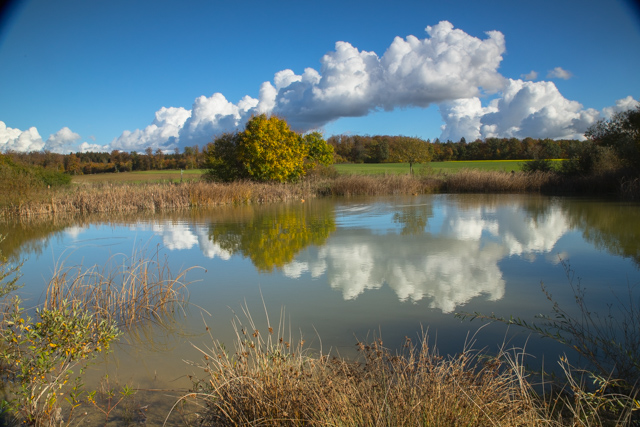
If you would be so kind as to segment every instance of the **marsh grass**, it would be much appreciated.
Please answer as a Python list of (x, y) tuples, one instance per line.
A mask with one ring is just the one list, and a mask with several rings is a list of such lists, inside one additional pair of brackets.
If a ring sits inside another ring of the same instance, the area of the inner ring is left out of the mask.
[(351, 360), (314, 352), (306, 346), (303, 338), (294, 338), (282, 320), (272, 327), (267, 317), (266, 326), (260, 330), (245, 307), (245, 323), (236, 317), (233, 325), (236, 335), (235, 349), (228, 349), (224, 344), (213, 339), (210, 348), (198, 347), (204, 360), (198, 365), (203, 371), (203, 377), (194, 381), (193, 391), (180, 399), (175, 408), (187, 402), (195, 405), (196, 411), (190, 420), (196, 425), (383, 425), (388, 426), (411, 425), (536, 425), (540, 419), (540, 411), (532, 396), (518, 356), (507, 352), (487, 359), (469, 347), (457, 356), (444, 357), (431, 347), (426, 332), (415, 343), (407, 337), (401, 351), (395, 352), (385, 347), (381, 339), (357, 343), (358, 358)]
[(185, 277), (190, 268), (180, 271), (175, 277), (169, 269), (167, 259), (162, 260), (158, 252), (149, 257), (142, 250), (128, 257), (121, 255), (113, 255), (103, 267), (93, 266), (87, 269), (81, 266), (67, 267), (62, 263), (57, 266), (47, 287), (44, 305), (45, 309), (54, 309), (65, 304), (66, 301), (73, 301), (75, 306), (87, 312), (95, 313), (101, 317), (115, 322), (119, 327), (129, 329), (138, 324), (147, 321), (160, 323), (169, 318), (188, 301), (187, 284)]
[(480, 193), (511, 193), (540, 192), (545, 189), (552, 187), (557, 183), (558, 179), (557, 174), (550, 172), (516, 173), (493, 171), (463, 170), (458, 173), (446, 176), (444, 189), (448, 192), (457, 193), (471, 192)]
[(320, 173), (316, 173), (297, 183), (260, 183), (248, 181), (238, 181), (230, 183), (191, 181), (176, 183), (170, 181), (138, 183), (101, 181), (93, 183), (82, 183), (69, 187), (47, 188), (36, 194), (30, 193), (23, 197), (18, 194), (0, 201), (0, 220), (35, 218), (49, 219), (57, 217), (102, 214), (119, 215), (137, 213), (156, 213), (195, 208), (207, 208), (226, 205), (255, 204), (295, 201), (302, 201), (316, 197), (335, 196), (413, 195), (431, 193), (527, 193), (616, 195), (628, 199), (640, 199), (640, 181), (627, 178), (623, 175), (612, 173), (590, 176), (572, 176), (550, 171), (522, 172), (488, 171), (469, 169), (458, 170), (454, 173), (438, 172), (428, 168), (421, 169), (415, 174), (383, 174), (373, 175), (351, 174), (337, 174), (334, 169), (328, 168)]

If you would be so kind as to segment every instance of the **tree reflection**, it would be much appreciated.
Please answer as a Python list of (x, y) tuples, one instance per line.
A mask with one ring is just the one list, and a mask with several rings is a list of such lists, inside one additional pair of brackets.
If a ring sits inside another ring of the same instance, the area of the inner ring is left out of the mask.
[(258, 270), (268, 272), (279, 269), (290, 263), (299, 252), (310, 245), (322, 245), (336, 228), (335, 217), (331, 206), (324, 204), (298, 204), (274, 206), (258, 210), (252, 216), (241, 221), (228, 221), (211, 224), (209, 231), (209, 239), (220, 248), (233, 254), (238, 253), (250, 259)]
[(636, 204), (612, 203), (604, 201), (600, 203), (592, 201), (563, 201), (564, 207), (572, 227), (582, 230), (583, 238), (587, 241), (593, 243), (596, 248), (605, 250), (615, 255), (630, 258), (634, 261), (636, 265), (640, 267), (640, 223), (638, 219), (640, 215), (640, 207)]
[(433, 215), (432, 204), (425, 204), (423, 205), (416, 205), (404, 207), (403, 209), (398, 212), (394, 213), (393, 218), (394, 223), (402, 225), (402, 235), (419, 235), (425, 232), (425, 228), (429, 220)]

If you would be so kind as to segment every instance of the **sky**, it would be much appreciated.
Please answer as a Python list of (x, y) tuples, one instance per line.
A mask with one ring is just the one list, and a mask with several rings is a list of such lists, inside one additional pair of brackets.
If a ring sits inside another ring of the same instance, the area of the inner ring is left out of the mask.
[(413, 0), (398, 2), (371, 0), (304, 2), (296, 1), (140, 0), (20, 0), (3, 9), (0, 24), (0, 152), (46, 150), (60, 152), (162, 149), (169, 150), (210, 143), (216, 135), (242, 128), (251, 115), (266, 113), (284, 118), (298, 132), (317, 130), (328, 136), (342, 134), (415, 136), (432, 140), (472, 140), (492, 137), (581, 138), (590, 125), (615, 113), (637, 106), (640, 99), (640, 8), (630, 0), (541, 0), (533, 2), (506, 0)]

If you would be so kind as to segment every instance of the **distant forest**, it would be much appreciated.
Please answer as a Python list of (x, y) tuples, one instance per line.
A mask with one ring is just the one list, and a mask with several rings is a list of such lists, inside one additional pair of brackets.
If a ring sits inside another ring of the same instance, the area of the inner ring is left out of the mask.
[[(467, 143), (463, 137), (459, 142), (440, 142), (437, 138), (434, 142), (421, 140), (426, 143), (430, 150), (431, 161), (493, 160), (551, 159), (568, 158), (581, 142), (576, 140), (559, 140), (526, 138), (522, 140), (515, 138), (489, 138), (485, 140), (477, 140)], [(394, 163), (401, 162), (400, 158), (401, 148), (408, 139), (421, 139), (402, 136), (373, 136), (340, 135), (331, 137), (326, 141), (334, 147), (336, 163)]]
[[(559, 140), (526, 138), (522, 140), (514, 138), (490, 138), (467, 143), (463, 138), (457, 142), (446, 142), (423, 140), (419, 138), (400, 136), (375, 136), (340, 135), (331, 137), (326, 140), (334, 149), (336, 163), (394, 163), (401, 162), (400, 157), (401, 147), (410, 140), (423, 142), (429, 149), (431, 161), (548, 159), (567, 158), (579, 147), (582, 141), (572, 140)], [(203, 151), (197, 145), (193, 147), (185, 147), (182, 153), (177, 147), (172, 153), (166, 153), (159, 149), (155, 150), (148, 148), (142, 153), (124, 151), (75, 153), (63, 155), (45, 151), (24, 153), (7, 152), (6, 155), (23, 164), (39, 166), (65, 172), (73, 175), (135, 171), (175, 169), (199, 169), (203, 167), (205, 157)]]

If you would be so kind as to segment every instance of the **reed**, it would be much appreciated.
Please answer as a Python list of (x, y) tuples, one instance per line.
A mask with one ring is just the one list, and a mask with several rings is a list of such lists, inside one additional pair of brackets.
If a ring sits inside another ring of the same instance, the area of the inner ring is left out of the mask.
[(68, 215), (147, 213), (154, 213), (202, 207), (245, 204), (257, 204), (309, 199), (314, 197), (331, 196), (369, 196), (447, 192), (454, 193), (554, 193), (617, 194), (627, 198), (637, 198), (639, 193), (637, 180), (630, 180), (618, 175), (578, 176), (568, 176), (555, 172), (510, 172), (471, 170), (463, 170), (453, 174), (440, 173), (372, 175), (353, 175), (317, 174), (297, 183), (260, 183), (248, 181), (225, 183), (194, 181), (180, 183), (164, 182), (139, 183), (115, 182), (84, 183), (71, 187), (61, 187), (45, 189), (35, 196), (31, 193), (23, 198), (18, 194), (0, 201), (0, 219), (29, 218), (37, 217), (50, 218)]
[(190, 268), (182, 271), (174, 276), (169, 269), (167, 260), (162, 260), (157, 252), (152, 257), (147, 257), (145, 251), (139, 251), (128, 257), (122, 255), (112, 256), (104, 266), (85, 268), (81, 266), (67, 267), (62, 263), (56, 267), (47, 287), (44, 305), (45, 309), (51, 310), (63, 306), (71, 301), (76, 309), (96, 314), (100, 317), (115, 322), (120, 328), (130, 328), (139, 323), (149, 320), (160, 323), (169, 317), (182, 305), (187, 301), (187, 293), (185, 277)]
[(539, 192), (555, 185), (558, 179), (558, 175), (552, 172), (515, 173), (492, 171), (463, 170), (458, 173), (446, 176), (444, 188), (447, 192), (458, 193), (468, 192), (485, 193), (501, 193), (505, 192), (510, 193)]
[(362, 196), (422, 194), (429, 193), (439, 190), (442, 184), (441, 180), (436, 177), (429, 176), (425, 177), (406, 175), (394, 175), (396, 174), (377, 176), (352, 174), (354, 175), (341, 175), (334, 179), (317, 184), (317, 192), (322, 195), (343, 196)]
[(352, 360), (320, 354), (315, 355), (305, 346), (302, 338), (294, 340), (281, 320), (274, 329), (267, 320), (266, 328), (259, 330), (246, 309), (247, 322), (243, 325), (237, 317), (234, 326), (236, 333), (235, 351), (229, 352), (222, 343), (214, 341), (210, 348), (202, 348), (203, 362), (199, 365), (205, 376), (194, 383), (193, 392), (183, 397), (178, 403), (193, 402), (200, 408), (192, 418), (200, 425), (413, 425), (466, 425), (483, 426), (506, 425), (536, 425), (541, 423), (541, 411), (531, 392), (518, 357), (508, 357), (504, 354), (488, 359), (468, 348), (457, 356), (442, 357), (430, 346), (426, 332), (415, 344), (407, 338), (402, 352), (394, 352), (385, 347), (380, 338), (368, 343), (357, 342), (359, 358)]

